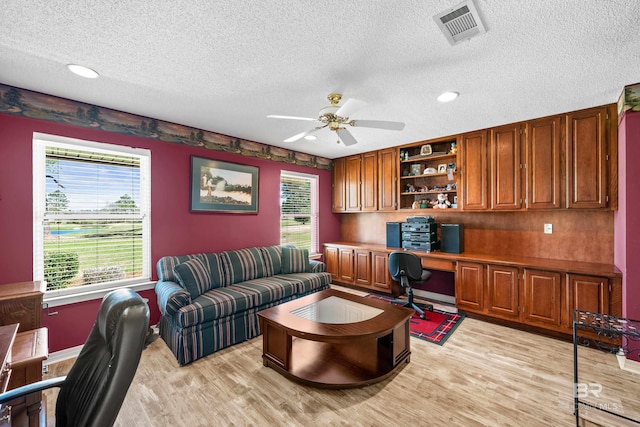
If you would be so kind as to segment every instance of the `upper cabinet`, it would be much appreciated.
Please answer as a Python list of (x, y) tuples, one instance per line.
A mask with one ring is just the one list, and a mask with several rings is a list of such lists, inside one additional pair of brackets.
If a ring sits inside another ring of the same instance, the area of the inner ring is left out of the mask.
[(527, 209), (556, 209), (561, 207), (561, 145), (562, 119), (558, 116), (540, 119), (527, 122), (525, 126), (525, 145), (524, 152), (526, 177), (525, 182), (526, 205)]
[(446, 194), (450, 207), (465, 211), (507, 211), (569, 209), (615, 209), (617, 205), (617, 126), (615, 104), (470, 132), (456, 136), (434, 139), (342, 158), (334, 160), (333, 181), (333, 212), (362, 212), (433, 208), (439, 194)]
[(600, 107), (567, 114), (566, 131), (567, 135), (566, 152), (567, 204), (567, 208), (602, 208), (607, 206), (606, 177), (606, 162), (607, 158), (606, 131), (607, 107)]
[(463, 135), (460, 148), (461, 199), (463, 210), (485, 210), (489, 207), (488, 200), (488, 168), (487, 163), (488, 159), (487, 150), (488, 152), (487, 131), (478, 131), (469, 133)]
[(491, 209), (496, 210), (516, 210), (520, 209), (522, 205), (521, 188), (521, 146), (520, 137), (522, 130), (521, 125), (516, 124), (493, 128), (490, 131), (490, 176), (491, 198)]
[[(388, 209), (389, 197), (395, 198), (394, 181), (385, 181), (392, 178), (391, 173), (396, 171), (397, 156), (394, 156), (393, 161), (389, 158), (396, 150), (392, 149), (379, 152), (375, 151), (334, 160), (333, 181), (333, 201), (332, 208), (333, 212), (358, 212), (377, 211), (380, 201), (386, 205), (384, 209)], [(380, 194), (379, 189), (385, 193), (385, 198)], [(380, 167), (390, 168), (387, 172)]]
[(332, 212), (345, 212), (345, 158), (338, 158), (333, 161), (332, 186)]
[(401, 158), (400, 163), (400, 209), (408, 209), (431, 208), (436, 203), (438, 194), (445, 194), (452, 207), (457, 207), (458, 184), (457, 179), (457, 149), (458, 141), (455, 137), (442, 140), (427, 141), (400, 147)]
[(397, 209), (398, 164), (398, 150), (395, 148), (389, 148), (378, 151), (378, 211), (391, 211)]

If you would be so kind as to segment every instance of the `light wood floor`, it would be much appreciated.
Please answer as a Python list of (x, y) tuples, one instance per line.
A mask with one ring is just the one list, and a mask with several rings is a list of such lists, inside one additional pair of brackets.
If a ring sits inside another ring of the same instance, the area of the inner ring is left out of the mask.
[[(179, 367), (163, 340), (158, 339), (144, 351), (136, 376), (129, 390), (116, 424), (123, 427), (144, 426), (391, 426), (425, 425), (446, 426), (575, 426), (572, 408), (573, 361), (572, 344), (467, 318), (442, 347), (415, 338), (411, 339), (412, 359), (398, 374), (383, 382), (363, 388), (342, 390), (321, 390), (293, 383), (263, 365), (261, 359), (261, 337), (221, 351), (184, 367)], [(598, 402), (618, 405), (626, 414), (637, 417), (640, 412), (638, 376), (618, 369), (614, 357), (591, 349), (580, 350), (581, 382), (598, 382), (604, 385)], [(65, 374), (73, 361), (66, 361), (50, 366), (49, 377)], [(55, 396), (47, 392), (49, 426), (52, 425)]]

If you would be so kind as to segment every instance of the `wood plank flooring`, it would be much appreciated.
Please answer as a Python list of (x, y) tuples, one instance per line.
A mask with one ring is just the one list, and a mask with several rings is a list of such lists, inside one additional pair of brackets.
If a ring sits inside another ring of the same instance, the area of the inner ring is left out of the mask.
[[(565, 342), (472, 319), (466, 318), (442, 347), (411, 337), (411, 362), (390, 379), (367, 387), (343, 390), (321, 390), (293, 383), (261, 363), (262, 336), (227, 349), (180, 368), (163, 340), (158, 339), (144, 351), (140, 365), (115, 425), (129, 427), (140, 426), (403, 426), (411, 425), (456, 426), (575, 426), (572, 395), (573, 373), (572, 344)], [(590, 349), (580, 349), (581, 382), (600, 382), (603, 386), (598, 402), (616, 403), (627, 415), (640, 417), (638, 375), (617, 369), (615, 357)], [(65, 374), (73, 361), (67, 361), (50, 366), (49, 377)], [(53, 425), (55, 393), (47, 392), (48, 425)], [(610, 425), (620, 425), (614, 418)]]

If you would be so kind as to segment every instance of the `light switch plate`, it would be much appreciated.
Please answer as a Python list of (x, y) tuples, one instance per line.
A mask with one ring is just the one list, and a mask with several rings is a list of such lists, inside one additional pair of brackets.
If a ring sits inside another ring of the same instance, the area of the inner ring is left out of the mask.
[(552, 228), (552, 224), (544, 224), (544, 233), (547, 234), (552, 234), (553, 230)]

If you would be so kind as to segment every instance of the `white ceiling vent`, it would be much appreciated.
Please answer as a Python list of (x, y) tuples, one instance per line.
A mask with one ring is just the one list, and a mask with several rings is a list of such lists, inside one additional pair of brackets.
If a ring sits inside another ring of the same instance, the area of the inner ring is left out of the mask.
[(473, 0), (468, 0), (459, 4), (452, 8), (434, 16), (433, 18), (451, 45), (455, 45), (463, 41), (486, 32), (484, 25), (476, 8)]

